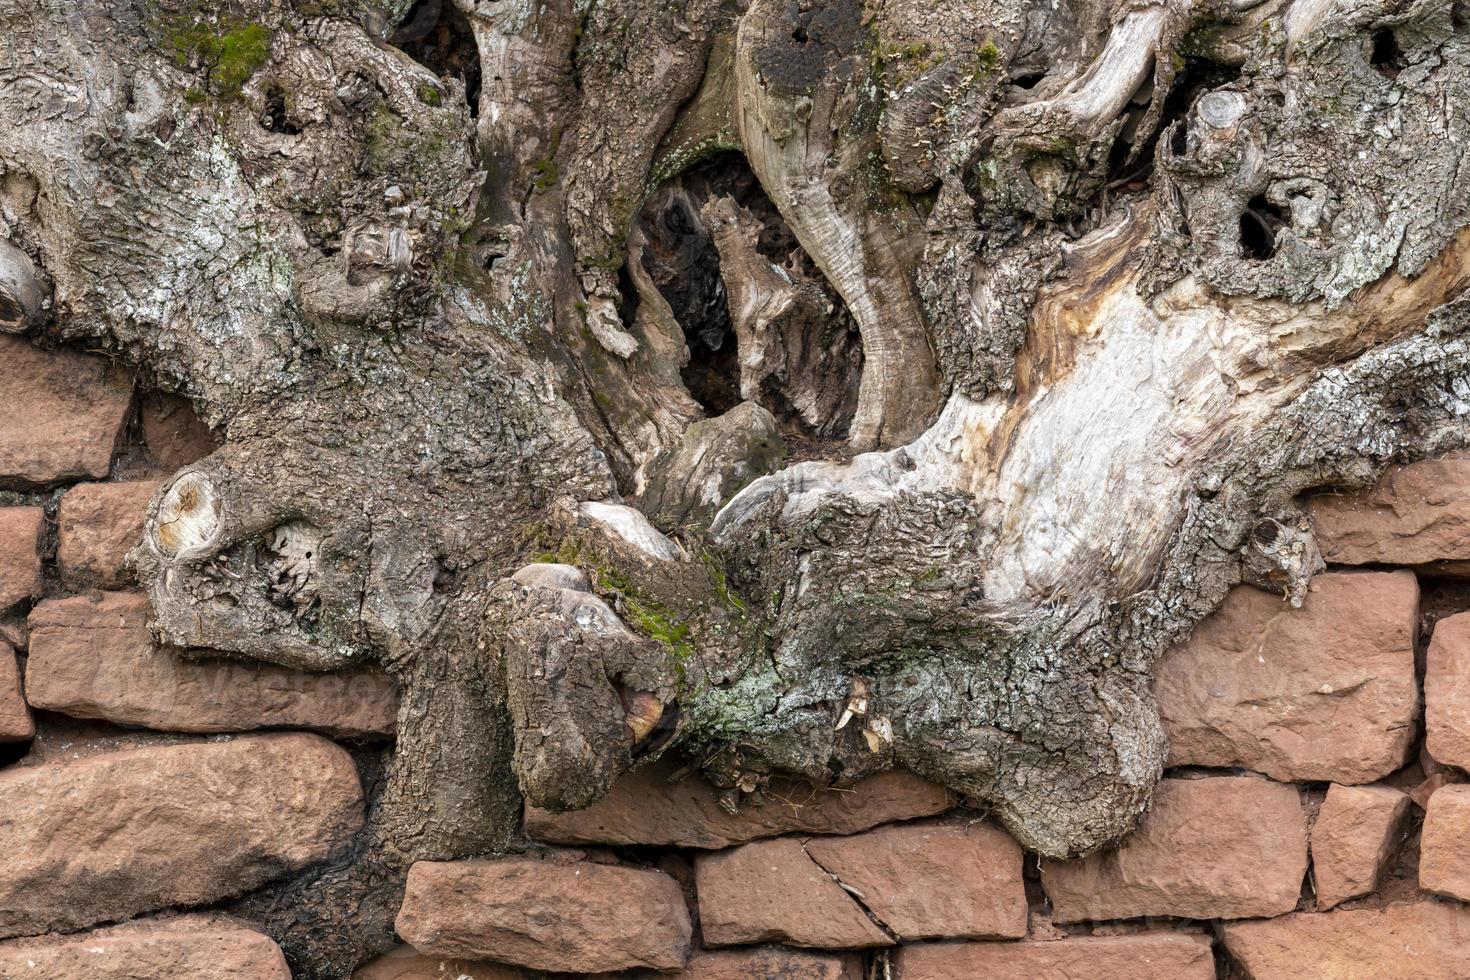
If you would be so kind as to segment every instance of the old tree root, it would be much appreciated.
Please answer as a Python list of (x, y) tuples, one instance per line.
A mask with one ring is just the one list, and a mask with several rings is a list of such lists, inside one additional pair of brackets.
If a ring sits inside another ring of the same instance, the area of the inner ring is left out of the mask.
[(1165, 754), (1147, 679), (1154, 660), (1244, 579), (1297, 597), (1318, 563), (1294, 497), (1313, 486), (1363, 486), (1386, 464), (1464, 445), (1470, 408), (1469, 32), (1464, 4), (1430, 0), (810, 2), (509, 2), (90, 0), (62, 5), (0, 0), (7, 83), (0, 92), (0, 329), (113, 352), (160, 387), (189, 396), (225, 442), (160, 489), (135, 559), (162, 641), (317, 671), (374, 661), (398, 676), (404, 700), (386, 784), (352, 860), (242, 901), (283, 942), (299, 977), (339, 977), (385, 945), (407, 865), (516, 847), (520, 804), (586, 806), (627, 769), (677, 747), (738, 802), (777, 771), (838, 783), (902, 765), (962, 792), (1044, 856), (1087, 853), (1126, 833), (1146, 806)]

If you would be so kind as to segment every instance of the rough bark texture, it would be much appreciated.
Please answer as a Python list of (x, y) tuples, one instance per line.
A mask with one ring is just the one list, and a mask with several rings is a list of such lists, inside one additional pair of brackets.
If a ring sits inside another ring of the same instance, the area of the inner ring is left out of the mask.
[(337, 977), (386, 948), (408, 865), (514, 849), (522, 801), (550, 810), (586, 806), (625, 771), (679, 747), (737, 804), (775, 773), (842, 785), (902, 765), (967, 796), (1048, 857), (1092, 852), (1130, 830), (1146, 807), (1166, 755), (1148, 682), (1152, 664), (1242, 580), (1299, 602), (1321, 561), (1296, 496), (1313, 487), (1362, 487), (1386, 465), (1465, 445), (1470, 398), (1470, 182), (1470, 36), (1463, 4), (1431, 0), (689, 1), (231, 0), (0, 1), (0, 332), (115, 354), (155, 389), (186, 396), (223, 443), (160, 487), (132, 560), (162, 641), (310, 671), (373, 663), (395, 675), (404, 692), (388, 780), (350, 857), (240, 903), (277, 938), (299, 977)]

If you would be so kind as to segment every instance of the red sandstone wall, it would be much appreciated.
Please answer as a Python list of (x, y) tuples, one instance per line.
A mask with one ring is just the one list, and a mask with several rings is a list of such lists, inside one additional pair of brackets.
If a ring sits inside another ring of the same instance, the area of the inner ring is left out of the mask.
[[(732, 980), (763, 978), (959, 980), (963, 978), (1461, 980), (1470, 969), (1470, 717), (1470, 576), (1470, 504), (1470, 458), (1426, 462), (1391, 472), (1373, 494), (1311, 501), (1328, 562), (1302, 610), (1245, 586), (1162, 663), (1156, 686), (1171, 745), (1171, 769), (1143, 826), (1117, 850), (1074, 863), (1041, 862), (943, 790), (904, 772), (881, 775), (845, 792), (782, 783), (731, 814), (711, 787), (663, 765), (634, 773), (592, 809), (564, 816), (528, 810), (527, 833), (545, 846), (522, 858), (415, 865), (397, 926), (405, 946), (357, 973), (362, 980), (533, 978), (537, 971)], [(0, 335), (0, 389), (12, 395), (0, 420), (0, 742), (0, 933), (0, 960), (0, 977), (288, 978), (284, 958), (270, 940), (210, 910), (235, 895), (341, 850), (363, 822), (363, 798), (351, 752), (377, 752), (392, 732), (396, 696), (388, 680), (369, 672), (324, 677), (183, 656), (153, 647), (122, 556), (140, 534), (142, 509), (159, 480), (212, 447), (185, 404), (135, 394), (131, 379), (98, 357), (41, 351)]]

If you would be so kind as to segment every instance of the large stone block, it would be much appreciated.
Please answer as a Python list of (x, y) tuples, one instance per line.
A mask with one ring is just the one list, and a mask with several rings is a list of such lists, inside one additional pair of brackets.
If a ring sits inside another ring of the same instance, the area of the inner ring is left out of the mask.
[(1112, 937), (1080, 937), (1044, 942), (986, 943), (928, 943), (904, 947), (897, 956), (900, 980), (1072, 980), (1213, 980), (1216, 974), (1209, 938), (1202, 935), (1178, 933), (1145, 933), (1136, 935)]
[(1419, 883), (1424, 889), (1470, 902), (1470, 784), (1441, 785), (1429, 798), (1420, 840)]
[(0, 980), (62, 980), (68, 978), (91, 980), (291, 980), (291, 974), (281, 950), (269, 937), (247, 928), (188, 917), (165, 921), (143, 922), (76, 935), (0, 943)]
[(132, 398), (133, 380), (127, 370), (105, 358), (67, 350), (45, 351), (14, 335), (0, 335), (0, 389), (6, 393), (7, 410), (0, 414), (0, 488), (42, 488), (79, 479), (102, 479), (109, 474), (112, 456), (124, 426)]
[(938, 938), (1020, 938), (1027, 933), (1028, 909), (1023, 880), (1023, 850), (1007, 832), (988, 823), (948, 821), (891, 825), (850, 837), (815, 837), (805, 841), (805, 851), (816, 863), (861, 899), (868, 912), (902, 941)]
[(141, 540), (147, 505), (158, 484), (154, 481), (129, 481), (122, 482), (78, 484), (62, 495), (58, 516), (58, 565), (63, 581), (73, 589), (93, 587), (114, 588), (133, 580), (125, 565), (126, 554)]
[(1316, 577), (1302, 609), (1291, 609), (1280, 596), (1245, 586), (1232, 590), (1219, 610), (1202, 622), (1188, 641), (1167, 654), (1159, 665), (1155, 681), (1161, 719), (1170, 742), (1169, 764), (1248, 768), (1284, 781), (1325, 781), (1360, 785), (1386, 776), (1407, 762), (1417, 730), (1418, 691), (1413, 650), (1419, 589), (1412, 572), (1333, 572)]
[(1357, 565), (1378, 563), (1412, 565), (1456, 562), (1461, 570), (1470, 570), (1470, 455), (1461, 455), (1388, 468), (1375, 489), (1358, 495), (1318, 494), (1308, 501), (1319, 548), (1328, 563)]
[(1458, 980), (1470, 976), (1470, 909), (1457, 905), (1426, 901), (1383, 908), (1294, 914), (1262, 921), (1226, 923), (1223, 928), (1223, 941), (1229, 954), (1252, 980), (1303, 980), (1310, 977), (1337, 980)]
[[(774, 947), (759, 947), (750, 949), (694, 951), (683, 969), (671, 973), (644, 969), (621, 972), (615, 975), (618, 980), (863, 980), (860, 958), (855, 955), (832, 955)], [(404, 945), (357, 969), (351, 980), (534, 980), (543, 974), (504, 964), (423, 955)], [(614, 975), (601, 974), (597, 980), (613, 980)]]
[(806, 947), (845, 949), (892, 945), (895, 940), (871, 920), (861, 905), (807, 853), (801, 840), (787, 837), (753, 842), (730, 850), (698, 855), (695, 865), (701, 929), (705, 945), (716, 946), (766, 942), (783, 942)]
[(148, 598), (135, 593), (102, 593), (41, 602), (30, 614), (30, 655), (26, 673), (27, 697), (33, 706), (80, 717), (171, 731), (214, 733), (273, 727), (306, 727), (344, 736), (393, 732), (398, 700), (394, 683), (382, 674), (361, 670), (324, 674), (223, 659), (192, 659), (152, 643), (146, 627)]
[(0, 935), (11, 936), (80, 928), (170, 906), (199, 906), (237, 895), (335, 854), (347, 845), (363, 823), (362, 795), (354, 762), (345, 750), (315, 735), (273, 734), (238, 739), (111, 752), (68, 763), (0, 770), (0, 907)]
[(1297, 906), (1307, 865), (1306, 822), (1296, 788), (1251, 777), (1211, 777), (1199, 779), (1164, 779), (1157, 788), (1152, 807), (1136, 831), (1117, 848), (1073, 862), (1044, 861), (1041, 880), (1057, 922), (1097, 921), (1145, 916), (1170, 916), (1201, 919), (1273, 916), (1292, 911)]
[(396, 927), (399, 936), (422, 953), (445, 958), (488, 959), (538, 970), (593, 973), (644, 967), (662, 971), (683, 967), (690, 952), (692, 928), (682, 893), (675, 880), (662, 872), (584, 862), (565, 863), (524, 859), (418, 862), (411, 867)]
[(1383, 867), (1396, 849), (1400, 825), (1409, 808), (1410, 798), (1398, 789), (1386, 786), (1348, 787), (1333, 783), (1329, 789), (1311, 833), (1311, 850), (1318, 906), (1325, 909), (1376, 890)]
[[(761, 947), (752, 949), (697, 951), (682, 972), (663, 976), (668, 980), (863, 980), (860, 957), (854, 954), (844, 956), (801, 951), (778, 947)], [(638, 973), (638, 980), (659, 980), (654, 974)]]
[(526, 834), (541, 841), (570, 844), (640, 844), (715, 849), (784, 833), (851, 834), (888, 822), (936, 815), (952, 808), (955, 802), (946, 789), (901, 769), (872, 776), (847, 789), (822, 789), (800, 781), (774, 780), (764, 805), (743, 805), (734, 815), (720, 805), (718, 791), (699, 775), (672, 781), (675, 765), (671, 760), (637, 770), (621, 778), (605, 796), (585, 809), (557, 814), (528, 805), (525, 815)]

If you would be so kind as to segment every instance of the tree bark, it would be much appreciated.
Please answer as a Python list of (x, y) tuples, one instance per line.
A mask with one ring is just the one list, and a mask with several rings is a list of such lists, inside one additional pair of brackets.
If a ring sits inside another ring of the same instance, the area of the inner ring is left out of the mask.
[(1088, 853), (1126, 834), (1146, 807), (1166, 755), (1148, 682), (1152, 663), (1243, 580), (1297, 600), (1320, 562), (1295, 497), (1314, 486), (1362, 487), (1385, 466), (1470, 442), (1470, 168), (1470, 32), (1465, 5), (1434, 0), (1197, 0), (1193, 2), (832, 0), (648, 3), (195, 0), (0, 1), (5, 82), (0, 98), (0, 329), (113, 353), (157, 387), (189, 396), (225, 442), (160, 488), (134, 558), (161, 641), (319, 671), (374, 660), (398, 677), (404, 694), (395, 754), (353, 861), (245, 899), (306, 977), (341, 977), (390, 940), (394, 898), (410, 863), (518, 848), (519, 806), (583, 807), (633, 766), (682, 750), (736, 800), (779, 771), (837, 784), (900, 765), (956, 788), (1046, 857)]

